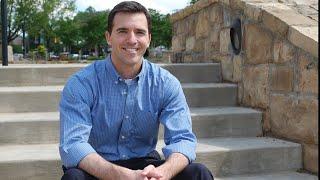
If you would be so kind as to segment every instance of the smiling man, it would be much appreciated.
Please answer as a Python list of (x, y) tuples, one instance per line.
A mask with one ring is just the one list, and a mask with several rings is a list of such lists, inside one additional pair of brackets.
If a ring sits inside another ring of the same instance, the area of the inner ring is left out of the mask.
[[(179, 81), (167, 71), (142, 58), (151, 41), (151, 19), (147, 10), (139, 3), (132, 1), (127, 1), (118, 4), (111, 11), (108, 18), (108, 30), (106, 34), (106, 40), (112, 48), (111, 54), (105, 61), (97, 61), (70, 77), (62, 93), (60, 104), (60, 144), (59, 148), (64, 172), (62, 179), (96, 179), (137, 180), (166, 180), (171, 179), (184, 180), (188, 179), (197, 180), (213, 179), (212, 174), (203, 164), (194, 163), (195, 157), (196, 139), (191, 127), (191, 119), (189, 109)], [(166, 145), (162, 150), (165, 160), (161, 159), (155, 148), (157, 143), (160, 122), (164, 127), (164, 141)]]

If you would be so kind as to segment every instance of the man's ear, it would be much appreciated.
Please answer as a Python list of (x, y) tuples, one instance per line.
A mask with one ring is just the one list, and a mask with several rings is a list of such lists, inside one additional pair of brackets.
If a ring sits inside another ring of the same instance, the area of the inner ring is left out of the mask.
[(148, 48), (151, 42), (151, 33), (149, 33), (149, 39)]
[(107, 30), (105, 33), (105, 37), (107, 42), (110, 47), (111, 45), (111, 39), (110, 34)]

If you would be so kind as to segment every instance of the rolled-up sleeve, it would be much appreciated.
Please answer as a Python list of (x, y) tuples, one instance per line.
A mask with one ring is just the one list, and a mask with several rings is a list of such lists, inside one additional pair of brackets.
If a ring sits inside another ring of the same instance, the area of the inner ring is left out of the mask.
[(162, 150), (164, 155), (166, 159), (173, 153), (177, 152), (183, 154), (189, 159), (189, 163), (195, 160), (196, 156), (195, 150), (197, 141), (195, 136), (192, 130), (192, 125), (190, 111), (184, 94), (180, 82), (176, 78), (172, 77), (165, 82), (163, 93), (163, 103), (160, 117), (160, 121), (164, 127), (164, 141), (166, 145)]
[(64, 88), (62, 93), (59, 106), (60, 114), (60, 139), (59, 150), (62, 162), (67, 168), (72, 167), (76, 167), (81, 160), (90, 153), (94, 153), (95, 151), (91, 145), (88, 142), (92, 126), (92, 123), (90, 107), (93, 102), (93, 93), (85, 82), (85, 81), (78, 79), (75, 75), (69, 79)]

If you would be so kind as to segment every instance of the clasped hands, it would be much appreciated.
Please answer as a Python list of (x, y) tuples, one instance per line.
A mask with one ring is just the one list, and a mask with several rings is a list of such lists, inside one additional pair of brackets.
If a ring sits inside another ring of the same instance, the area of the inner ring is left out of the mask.
[(160, 168), (156, 168), (156, 167), (152, 165), (149, 165), (142, 170), (134, 170), (135, 176), (134, 180), (169, 180), (168, 174), (165, 174)]

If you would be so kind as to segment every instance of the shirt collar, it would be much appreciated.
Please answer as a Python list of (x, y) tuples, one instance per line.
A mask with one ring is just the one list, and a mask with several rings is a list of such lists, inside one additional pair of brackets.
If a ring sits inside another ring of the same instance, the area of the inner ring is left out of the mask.
[[(121, 77), (115, 68), (112, 62), (111, 58), (111, 54), (107, 57), (106, 62), (106, 68), (109, 73), (111, 76), (111, 78), (115, 81), (122, 81), (122, 78)], [(143, 79), (146, 69), (146, 61), (143, 57), (142, 60), (142, 66), (141, 70), (138, 75), (134, 78), (132, 79), (136, 79), (138, 81), (141, 79)]]

